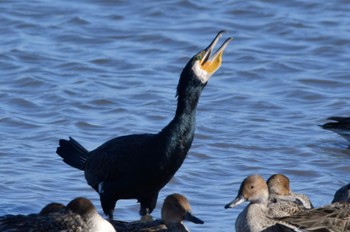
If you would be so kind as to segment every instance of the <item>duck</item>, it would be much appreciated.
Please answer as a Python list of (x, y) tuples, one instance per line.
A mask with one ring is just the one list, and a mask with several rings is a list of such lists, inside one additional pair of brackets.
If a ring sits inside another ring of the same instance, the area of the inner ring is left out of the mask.
[(278, 217), (293, 215), (305, 210), (313, 208), (313, 204), (312, 204), (310, 199), (307, 195), (293, 192), (291, 191), (289, 178), (283, 174), (273, 174), (268, 178), (267, 183), (269, 191), (269, 204), (270, 212), (274, 214), (272, 215)]
[(34, 231), (39, 232), (57, 232), (61, 231), (72, 232), (80, 231), (93, 232), (116, 232), (116, 231), (112, 224), (99, 215), (95, 207), (89, 199), (82, 197), (78, 197), (69, 202), (66, 206), (58, 203), (50, 204), (44, 207), (39, 214), (21, 215), (8, 215), (0, 218), (0, 231), (13, 232), (11, 231), (22, 232)]
[(246, 201), (250, 202), (248, 206), (240, 213), (236, 220), (235, 224), (236, 232), (258, 232), (262, 231), (267, 232), (281, 232), (320, 231), (350, 231), (350, 204), (347, 202), (337, 202), (324, 206), (305, 210), (289, 216), (283, 217), (279, 217), (273, 216), (268, 206), (269, 192), (267, 183), (264, 180), (262, 176), (255, 174), (245, 178), (241, 184), (237, 197), (225, 206), (226, 209), (235, 207)]
[(204, 224), (204, 221), (193, 215), (190, 204), (187, 198), (181, 194), (175, 193), (175, 194), (168, 195), (164, 201), (161, 212), (161, 217), (168, 230), (174, 232), (185, 232), (189, 231), (183, 223), (184, 220), (192, 222), (196, 224)]
[(236, 220), (235, 225), (236, 232), (259, 232), (267, 230), (269, 232), (281, 231), (276, 221), (268, 217), (269, 213), (268, 202), (269, 204), (269, 192), (267, 184), (263, 177), (259, 175), (255, 174), (247, 177), (243, 180), (241, 184), (239, 189), (238, 194), (234, 200), (225, 205), (225, 209), (236, 207), (246, 201), (250, 202), (248, 206), (239, 214)]
[(320, 232), (333, 232), (350, 231), (350, 204), (347, 202), (336, 202), (331, 204), (316, 208), (304, 211), (297, 214), (286, 217), (280, 218), (278, 219), (278, 223), (291, 231)]
[(329, 120), (333, 121), (331, 122), (329, 122), (322, 125), (319, 125), (324, 129), (329, 130), (333, 132), (338, 134), (348, 141), (350, 142), (350, 117), (330, 117), (326, 119)]
[(177, 106), (174, 118), (158, 133), (152, 134), (148, 133), (140, 134), (134, 134), (117, 137), (106, 142), (90, 152), (71, 137), (67, 140), (63, 139), (59, 140), (59, 146), (56, 152), (67, 164), (84, 172), (86, 181), (99, 195), (102, 208), (105, 214), (112, 220), (116, 202), (121, 199), (136, 199), (140, 204), (139, 214), (143, 217), (151, 213), (155, 207), (160, 190), (167, 184), (181, 166), (186, 157), (194, 138), (196, 109), (202, 91), (210, 78), (221, 67), (223, 52), (233, 38), (229, 37), (215, 53), (213, 51), (220, 38), (225, 32), (221, 30), (207, 48), (194, 55), (188, 62), (182, 71), (177, 87)]
[(65, 208), (65, 205), (61, 203), (53, 202), (48, 204), (44, 207), (42, 209), (39, 213), (39, 215), (47, 215), (51, 213), (58, 212)]
[(203, 221), (194, 215), (193, 216), (190, 204), (188, 200), (184, 195), (178, 193), (174, 193), (167, 196), (164, 201), (161, 210), (161, 220), (145, 221), (136, 221), (128, 223), (129, 222), (114, 221), (112, 222), (114, 226), (118, 232), (134, 232), (138, 231), (143, 232), (159, 232), (163, 231), (174, 232), (189, 232), (190, 230), (185, 226), (184, 221), (189, 221), (196, 224), (204, 224), (204, 221)]

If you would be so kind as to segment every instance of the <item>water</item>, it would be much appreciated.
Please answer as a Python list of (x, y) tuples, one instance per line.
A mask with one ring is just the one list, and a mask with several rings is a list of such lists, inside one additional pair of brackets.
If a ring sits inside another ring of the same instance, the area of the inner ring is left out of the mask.
[[(196, 135), (187, 159), (170, 183), (161, 191), (157, 207), (152, 215), (159, 217), (161, 204), (166, 195), (176, 192), (186, 195), (192, 204), (193, 213), (205, 221), (204, 225), (185, 224), (193, 231), (234, 231), (234, 220), (243, 207), (225, 211), (224, 205), (236, 196), (240, 183), (248, 174), (259, 173), (266, 178), (275, 173), (283, 173), (290, 177), (293, 190), (310, 195), (315, 206), (319, 206), (330, 202), (336, 189), (348, 182), (350, 155), (347, 142), (337, 135), (318, 127), (330, 116), (350, 116), (349, 102), (350, 24), (348, 0), (339, 0), (326, 3), (318, 1), (213, 1), (206, 3), (195, 1), (161, 1), (157, 2), (123, 1), (0, 1), (0, 102), (0, 178), (0, 215), (37, 213), (45, 204), (53, 201), (65, 203), (78, 196), (89, 197), (102, 214), (98, 196), (86, 183), (82, 172), (68, 166), (55, 153), (59, 138), (73, 137), (90, 150), (114, 137), (132, 133), (157, 132), (173, 118), (176, 104), (175, 91), (180, 72), (191, 56), (207, 46), (219, 30), (226, 29), (234, 39), (224, 53), (222, 68), (212, 77), (203, 92), (198, 106)], [(121, 220), (138, 220), (138, 205), (134, 200), (118, 201), (116, 217)]]

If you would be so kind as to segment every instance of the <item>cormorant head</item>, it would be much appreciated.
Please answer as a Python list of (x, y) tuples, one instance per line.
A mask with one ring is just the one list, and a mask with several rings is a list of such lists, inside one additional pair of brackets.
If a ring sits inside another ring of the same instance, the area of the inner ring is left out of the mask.
[(210, 77), (220, 68), (222, 61), (222, 55), (225, 49), (229, 43), (233, 38), (229, 37), (221, 46), (217, 51), (212, 54), (214, 48), (220, 38), (226, 31), (220, 31), (214, 39), (207, 48), (201, 51), (191, 58), (182, 72), (178, 87), (178, 95), (188, 87), (190, 82), (190, 86), (194, 86), (199, 85), (205, 86)]
[(213, 50), (220, 38), (225, 32), (226, 31), (220, 31), (214, 39), (207, 48), (197, 54), (192, 58), (193, 60), (192, 69), (195, 75), (202, 83), (206, 83), (213, 74), (220, 68), (222, 61), (222, 55), (229, 42), (234, 38), (231, 37), (230, 36), (216, 52), (212, 54)]

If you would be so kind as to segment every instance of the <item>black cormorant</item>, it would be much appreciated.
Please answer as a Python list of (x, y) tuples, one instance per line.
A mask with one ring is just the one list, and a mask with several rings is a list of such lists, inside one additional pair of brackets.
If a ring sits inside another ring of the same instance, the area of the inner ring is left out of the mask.
[(332, 203), (339, 202), (346, 202), (350, 203), (350, 183), (347, 184), (338, 189), (334, 195), (334, 197), (332, 201)]
[(183, 70), (177, 88), (177, 94), (178, 100), (176, 112), (173, 120), (157, 134), (135, 134), (118, 137), (110, 140), (90, 152), (72, 138), (68, 140), (60, 140), (56, 153), (62, 157), (64, 162), (71, 166), (84, 171), (87, 183), (99, 193), (101, 203), (104, 213), (112, 219), (116, 202), (120, 199), (136, 199), (141, 203), (139, 214), (143, 216), (151, 213), (155, 207), (159, 192), (175, 174), (182, 164), (192, 143), (194, 136), (196, 107), (202, 91), (210, 77), (221, 67), (223, 51), (232, 39), (228, 38), (218, 50), (212, 54), (214, 48), (224, 31), (220, 31), (208, 47), (191, 58)]
[(331, 117), (327, 119), (332, 121), (334, 122), (329, 122), (322, 125), (320, 126), (324, 129), (332, 131), (338, 134), (350, 142), (350, 117)]

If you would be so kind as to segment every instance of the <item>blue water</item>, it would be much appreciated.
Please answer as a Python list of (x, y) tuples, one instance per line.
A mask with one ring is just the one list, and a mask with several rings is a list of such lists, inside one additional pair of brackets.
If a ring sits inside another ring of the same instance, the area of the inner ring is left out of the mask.
[[(316, 207), (329, 203), (336, 189), (349, 181), (350, 157), (347, 141), (335, 134), (321, 129), (318, 125), (324, 123), (329, 116), (350, 116), (349, 74), (350, 54), (350, 1), (338, 0), (329, 2), (272, 0), (264, 1), (157, 1), (36, 1), (0, 1), (0, 188), (0, 215), (37, 213), (45, 204), (55, 201), (65, 203), (78, 196), (89, 197), (102, 213), (98, 196), (86, 183), (82, 172), (67, 165), (55, 153), (59, 138), (73, 137), (90, 150), (114, 137), (132, 133), (157, 132), (173, 118), (176, 104), (175, 92), (180, 72), (190, 57), (207, 46), (219, 30), (227, 30), (234, 39), (224, 53), (222, 68), (209, 80), (198, 105), (196, 135), (187, 159), (170, 183), (160, 193), (157, 208), (152, 215), (159, 218), (161, 204), (166, 195), (176, 192), (184, 194), (190, 200), (194, 214), (205, 221), (205, 225), (185, 224), (193, 231), (234, 231), (234, 222), (243, 206), (226, 211), (223, 206), (236, 196), (240, 183), (247, 175), (258, 173), (266, 178), (275, 173), (282, 173), (290, 177), (293, 191), (308, 194)], [(137, 220), (139, 206), (135, 200), (118, 201), (115, 218), (126, 221)]]

